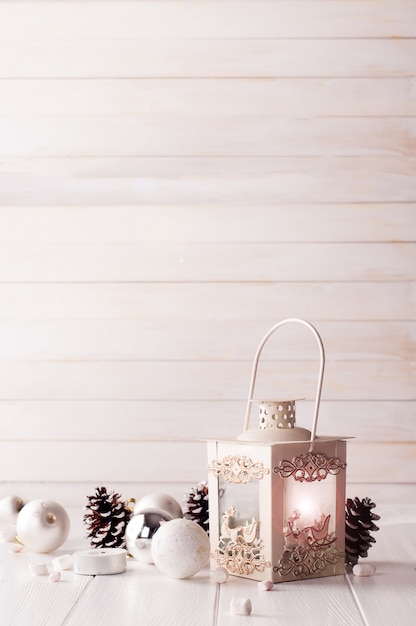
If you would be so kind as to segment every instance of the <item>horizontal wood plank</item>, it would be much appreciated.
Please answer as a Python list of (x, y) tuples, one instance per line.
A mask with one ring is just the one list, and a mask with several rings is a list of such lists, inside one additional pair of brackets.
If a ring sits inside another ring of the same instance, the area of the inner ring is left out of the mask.
[[(159, 482), (152, 480), (147, 482), (140, 476), (135, 474), (126, 481), (81, 481), (63, 482), (53, 481), (50, 477), (42, 482), (42, 490), (38, 481), (1, 481), (0, 486), (0, 499), (13, 494), (17, 494), (26, 502), (39, 498), (40, 490), (43, 496), (61, 503), (68, 509), (73, 508), (79, 509), (85, 505), (87, 495), (94, 493), (96, 486), (105, 485), (109, 491), (114, 491), (120, 494), (124, 499), (133, 498), (138, 499), (148, 494), (157, 492), (166, 493), (177, 500), (180, 505), (185, 508), (184, 496), (189, 490), (192, 485), (201, 480), (206, 480), (206, 469), (203, 475), (193, 477), (183, 482), (176, 481), (174, 475), (167, 481)], [(347, 497), (370, 497), (377, 505), (375, 512), (382, 515), (385, 523), (388, 514), (391, 520), (401, 521), (403, 514), (409, 522), (413, 521), (415, 515), (412, 504), (416, 495), (416, 485), (412, 483), (357, 483), (349, 480), (347, 471)], [(82, 529), (81, 516), (72, 521), (72, 528), (69, 541), (73, 546), (77, 539), (73, 532), (77, 528)], [(201, 449), (201, 454), (206, 452)]]
[(416, 118), (346, 118), (284, 119), (273, 116), (249, 116), (227, 117), (210, 115), (198, 116), (181, 115), (159, 116), (151, 114), (135, 116), (59, 117), (53, 116), (33, 118), (8, 116), (0, 118), (0, 156), (66, 156), (163, 157), (215, 156), (262, 157), (314, 157), (318, 156), (329, 157), (413, 156), (416, 148)]
[[(252, 363), (239, 361), (223, 362), (174, 361), (92, 362), (2, 361), (0, 365), (0, 373), (3, 385), (0, 391), (0, 400), (171, 400), (240, 400), (246, 398)], [(348, 362), (332, 362), (325, 375), (325, 400), (416, 400), (416, 393), (414, 383), (416, 362), (394, 361), (387, 363), (372, 361), (352, 361)], [(310, 362), (281, 362), (279, 368), (275, 362), (266, 361), (261, 368), (257, 378), (255, 398), (282, 397), (286, 398), (315, 397), (317, 366)]]
[(2, 161), (0, 176), (1, 202), (5, 205), (132, 205), (193, 204), (256, 206), (268, 204), (331, 203), (356, 203), (379, 202), (387, 203), (414, 202), (416, 198), (416, 159), (405, 157), (324, 158), (320, 157), (252, 158), (223, 157), (163, 158), (20, 158), (7, 156)]
[(180, 243), (184, 242), (203, 243), (244, 243), (311, 242), (407, 242), (414, 239), (412, 233), (416, 232), (416, 203), (398, 203), (392, 204), (385, 203), (373, 204), (360, 203), (354, 204), (257, 205), (255, 209), (244, 205), (228, 206), (221, 205), (111, 206), (0, 206), (0, 244), (138, 244), (159, 242)]
[[(169, 309), (165, 319), (129, 319), (127, 310), (125, 319), (47, 319), (6, 320), (0, 321), (0, 334), (1, 356), (3, 360), (92, 360), (96, 361), (163, 360), (252, 360), (258, 344), (267, 331), (278, 320), (242, 319), (237, 325), (232, 319), (171, 319)], [(377, 360), (387, 362), (394, 360), (411, 360), (416, 352), (416, 322), (402, 321), (366, 321), (313, 321), (323, 340), (328, 360)], [(279, 360), (318, 359), (316, 342), (295, 324), (292, 329), (289, 325), (270, 341), (263, 351), (264, 357)]]
[[(176, 482), (193, 484), (207, 477), (208, 460), (205, 442), (49, 442), (13, 442), (13, 444), (0, 442), (0, 470), (3, 481), (25, 481), (29, 475), (32, 481), (50, 481), (52, 466), (54, 480), (64, 483), (81, 481), (102, 484), (129, 481), (138, 477), (144, 482), (171, 482), (173, 478)], [(416, 468), (416, 443), (400, 444), (361, 444), (351, 441), (348, 445), (347, 460), (348, 466), (347, 473), (349, 482), (358, 483), (384, 482), (387, 476), (390, 483), (412, 483)]]
[(189, 320), (226, 320), (238, 323), (253, 320), (264, 323), (264, 332), (276, 321), (277, 311), (279, 319), (296, 316), (311, 320), (357, 320), (370, 321), (415, 320), (416, 287), (413, 281), (392, 283), (287, 283), (283, 286), (278, 283), (196, 284), (165, 283), (155, 284), (0, 284), (0, 320), (40, 320), (51, 319), (82, 320), (139, 319), (166, 320), (168, 315), (172, 323), (178, 321), (183, 324)]
[[(349, 444), (348, 477), (355, 485), (415, 483), (415, 327), (416, 125), (415, 109), (416, 3), (412, 0), (221, 0), (13, 2), (0, 0), (0, 344), (4, 347), (0, 363), (0, 486), (34, 481), (94, 482), (131, 485), (187, 484), (205, 478), (207, 462), (202, 436), (233, 437), (240, 431), (254, 350), (266, 330), (279, 318), (297, 316), (312, 320), (322, 333), (328, 355), (318, 432), (356, 436)], [(255, 396), (308, 397), (298, 405), (298, 424), (309, 427), (317, 376), (316, 344), (290, 333), (273, 341), (263, 354)], [(378, 612), (366, 607), (376, 623)]]
[(246, 244), (240, 243), (214, 244), (186, 243), (180, 244), (156, 243), (136, 245), (126, 244), (122, 246), (98, 245), (23, 245), (0, 245), (0, 282), (206, 282), (275, 281), (281, 283), (315, 281), (403, 281), (416, 279), (416, 243), (352, 244), (347, 243), (291, 244)]
[(14, 39), (28, 40), (45, 39), (85, 39), (154, 38), (158, 39), (175, 38), (219, 39), (238, 38), (359, 37), (411, 37), (416, 35), (416, 8), (414, 3), (407, 0), (381, 0), (375, 8), (374, 0), (364, 0), (360, 2), (319, 0), (312, 2), (293, 0), (279, 1), (257, 1), (253, 10), (253, 2), (227, 1), (220, 3), (193, 2), (178, 0), (174, 2), (149, 1), (145, 2), (70, 2), (66, 3), (34, 2), (1, 2), (0, 7), (0, 38), (7, 40)]
[[(101, 40), (96, 38), (81, 40), (75, 34), (72, 39), (50, 40), (43, 38), (34, 41), (27, 38), (0, 40), (0, 78), (7, 78), (147, 78), (188, 78), (283, 77), (289, 79), (296, 77), (411, 77), (415, 75), (414, 57), (416, 53), (416, 42), (412, 39), (393, 38), (389, 39), (303, 39), (300, 44), (299, 39), (256, 39), (251, 37), (246, 39), (191, 39), (165, 38), (161, 39), (143, 38)], [(343, 102), (333, 102), (338, 111)], [(387, 101), (395, 101), (395, 95), (391, 93)], [(290, 83), (282, 88), (290, 93)], [(303, 101), (302, 106), (312, 106), (307, 101)], [(342, 90), (342, 84), (340, 80), (336, 88)], [(331, 82), (325, 88), (331, 92)], [(265, 105), (257, 101), (258, 106)]]
[(356, 441), (352, 441), (348, 444), (347, 461), (347, 470), (350, 481), (360, 483), (371, 482), (375, 482), (379, 483), (387, 480), (392, 483), (414, 483), (414, 478), (416, 470), (415, 464), (416, 456), (416, 443), (400, 443), (396, 444), (388, 443), (359, 443)]
[[(129, 478), (138, 477), (145, 482), (169, 482), (173, 479), (181, 483), (188, 482), (192, 484), (207, 477), (207, 468), (206, 444), (201, 442), (196, 443), (146, 442), (101, 443), (91, 442), (61, 443), (55, 442), (47, 444), (33, 442), (29, 443), (13, 443), (15, 453), (13, 459), (6, 460), (10, 455), (10, 444), (0, 442), (0, 469), (3, 480), (19, 481), (30, 474), (32, 480), (50, 479), (50, 467), (54, 467), (54, 479), (63, 482), (80, 481), (101, 484), (108, 482), (116, 483)], [(17, 455), (26, 454), (28, 462), (18, 461)], [(45, 473), (47, 463), (49, 478)]]
[[(43, 481), (41, 490), (38, 482), (20, 482), (16, 481), (8, 482), (3, 480), (0, 484), (0, 499), (17, 493), (26, 503), (39, 498), (40, 491), (43, 497), (60, 502), (66, 509), (75, 508), (79, 509), (85, 505), (87, 496), (93, 494), (97, 486), (105, 485), (109, 491), (114, 491), (126, 499), (133, 498), (138, 499), (148, 494), (157, 492), (166, 493), (177, 500), (183, 508), (184, 495), (192, 485), (188, 481), (182, 482), (173, 480), (160, 483), (156, 481), (141, 481), (139, 476), (135, 476), (134, 481), (120, 482), (106, 481), (105, 484), (100, 480), (96, 481), (75, 482), (65, 482)], [(74, 536), (74, 521), (72, 524), (69, 540), (73, 545), (76, 540)], [(82, 515), (77, 520), (77, 527), (83, 529)], [(393, 498), (394, 494), (386, 488), (385, 492), (391, 496), (390, 502)], [(197, 476), (196, 482), (203, 480)], [(397, 490), (393, 493), (397, 495), (401, 491)], [(80, 546), (75, 546), (77, 550)]]
[(37, 116), (55, 118), (59, 117), (72, 118), (80, 116), (136, 116), (140, 124), (140, 117), (154, 126), (168, 122), (180, 123), (183, 118), (208, 120), (214, 116), (233, 124), (232, 118), (244, 118), (245, 123), (250, 123), (250, 119), (264, 116), (272, 131), (274, 118), (345, 117), (395, 117), (414, 116), (416, 112), (414, 93), (416, 78), (309, 78), (263, 79), (256, 78), (219, 80), (183, 79), (167, 79), (69, 80), (54, 79), (46, 80), (0, 80), (0, 116), (10, 116), (24, 122), (27, 116), (33, 123), (38, 123)]
[[(247, 400), (225, 400), (204, 401), (196, 400), (146, 400), (30, 401), (0, 401), (1, 429), (1, 438), (4, 442), (35, 441), (98, 441), (161, 441), (196, 440), (219, 437), (234, 440), (243, 428)], [(319, 412), (318, 435), (347, 435), (355, 437), (358, 443), (391, 443), (416, 442), (415, 401), (364, 401), (322, 400)], [(311, 429), (315, 400), (303, 400), (296, 403), (297, 425)], [(250, 427), (256, 428), (258, 424), (258, 403), (254, 402), (251, 413)], [(244, 390), (248, 394), (249, 379)], [(281, 370), (276, 364), (276, 372)]]

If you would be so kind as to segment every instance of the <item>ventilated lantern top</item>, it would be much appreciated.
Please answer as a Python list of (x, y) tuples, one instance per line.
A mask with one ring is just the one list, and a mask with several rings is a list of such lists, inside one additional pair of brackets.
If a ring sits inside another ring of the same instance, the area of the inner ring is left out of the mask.
[[(322, 340), (319, 334), (312, 324), (302, 319), (290, 318), (281, 321), (273, 326), (266, 334), (259, 345), (254, 360), (243, 432), (236, 438), (241, 441), (260, 443), (270, 443), (308, 441), (313, 442), (316, 438), (316, 430), (324, 371), (325, 361), (325, 354)], [(271, 335), (279, 328), (288, 323), (297, 323), (306, 326), (314, 335), (318, 344), (320, 356), (320, 364), (312, 430), (296, 426), (296, 400), (264, 400), (259, 403), (259, 422), (258, 427), (249, 429), (249, 423), (258, 363), (263, 347)]]

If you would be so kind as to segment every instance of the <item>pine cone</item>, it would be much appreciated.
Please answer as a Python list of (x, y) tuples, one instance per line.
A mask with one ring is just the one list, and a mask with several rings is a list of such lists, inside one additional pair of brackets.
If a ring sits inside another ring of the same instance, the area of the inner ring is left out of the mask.
[(191, 488), (185, 495), (184, 498), (185, 511), (184, 509), (184, 517), (196, 522), (209, 534), (209, 507), (208, 488), (206, 482), (204, 480)]
[(88, 503), (85, 507), (86, 512), (83, 519), (87, 526), (88, 536), (90, 540), (90, 545), (95, 548), (125, 548), (125, 531), (131, 515), (131, 511), (127, 504), (121, 500), (120, 494), (113, 492), (108, 493), (106, 487), (97, 487), (94, 496), (87, 496)]
[(347, 499), (345, 507), (346, 518), (345, 551), (345, 560), (347, 564), (354, 565), (358, 562), (358, 558), (364, 558), (368, 556), (368, 550), (376, 540), (370, 535), (370, 531), (376, 531), (380, 528), (374, 524), (374, 520), (379, 520), (380, 516), (371, 511), (376, 505), (367, 497), (361, 500), (357, 497), (353, 499)]

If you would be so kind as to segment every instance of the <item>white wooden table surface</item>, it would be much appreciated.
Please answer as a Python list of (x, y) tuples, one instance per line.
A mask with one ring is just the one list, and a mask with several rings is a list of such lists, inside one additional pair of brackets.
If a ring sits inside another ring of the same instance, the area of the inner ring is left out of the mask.
[[(89, 547), (83, 531), (82, 509), (70, 509), (71, 531), (67, 542), (56, 552), (44, 555), (27, 552), (13, 553), (9, 543), (0, 544), (0, 625), (5, 626), (93, 626), (126, 626), (138, 624), (144, 626), (204, 626), (333, 625), (408, 626), (416, 624), (416, 504), (411, 501), (412, 491), (409, 486), (409, 498), (404, 496), (401, 503), (385, 503), (374, 511), (381, 514), (380, 529), (374, 536), (377, 540), (365, 561), (376, 566), (376, 573), (373, 577), (361, 578), (349, 575), (279, 584), (270, 593), (258, 590), (257, 583), (232, 577), (223, 585), (213, 583), (207, 568), (189, 580), (176, 580), (165, 577), (154, 567), (129, 559), (127, 573), (111, 576), (81, 576), (66, 570), (58, 583), (49, 582), (47, 576), (33, 576), (29, 570), (29, 563), (49, 562), (58, 555)], [(253, 609), (250, 618), (230, 615), (230, 602), (233, 597), (250, 597)], [(399, 487), (405, 495), (406, 491), (403, 485)]]

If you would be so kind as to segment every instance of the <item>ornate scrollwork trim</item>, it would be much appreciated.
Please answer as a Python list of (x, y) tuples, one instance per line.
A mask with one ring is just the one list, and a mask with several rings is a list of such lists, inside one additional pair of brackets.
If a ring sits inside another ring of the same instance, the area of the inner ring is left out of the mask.
[(244, 542), (240, 541), (236, 543), (230, 544), (224, 549), (217, 548), (210, 556), (216, 561), (217, 565), (225, 567), (232, 575), (249, 576), (257, 572), (262, 572), (267, 568), (271, 568), (271, 563), (265, 559), (261, 552), (262, 543), (255, 547), (249, 545)]
[(274, 573), (279, 573), (282, 577), (286, 577), (291, 574), (294, 578), (302, 578), (320, 573), (326, 569), (328, 565), (334, 565), (344, 556), (344, 552), (337, 549), (333, 540), (325, 545), (314, 544), (309, 546), (298, 547), (292, 552), (285, 553), (273, 569)]
[(249, 482), (253, 479), (260, 480), (266, 475), (270, 473), (270, 470), (264, 467), (263, 463), (259, 462), (254, 463), (248, 456), (230, 455), (223, 458), (221, 461), (214, 459), (208, 467), (208, 471), (217, 476), (221, 476), (228, 482), (240, 484), (244, 484)]
[(273, 473), (278, 473), (281, 478), (287, 478), (291, 476), (296, 480), (300, 482), (311, 482), (324, 480), (329, 474), (336, 475), (342, 470), (346, 468), (346, 463), (343, 463), (340, 459), (335, 457), (329, 458), (322, 453), (311, 453), (304, 454), (294, 457), (291, 461), (287, 460), (282, 460), (279, 465), (273, 468)]

